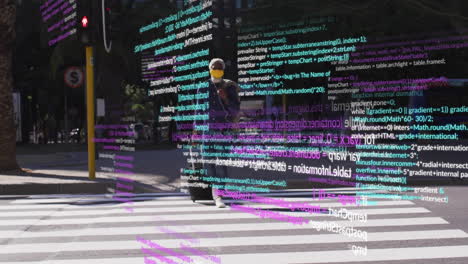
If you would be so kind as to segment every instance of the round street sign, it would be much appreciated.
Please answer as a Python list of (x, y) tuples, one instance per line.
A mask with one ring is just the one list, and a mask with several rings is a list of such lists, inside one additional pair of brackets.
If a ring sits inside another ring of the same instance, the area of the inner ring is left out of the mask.
[(64, 74), (64, 78), (66, 85), (72, 88), (76, 88), (81, 86), (83, 84), (84, 78), (84, 74), (81, 68), (77, 67), (70, 67), (66, 69)]

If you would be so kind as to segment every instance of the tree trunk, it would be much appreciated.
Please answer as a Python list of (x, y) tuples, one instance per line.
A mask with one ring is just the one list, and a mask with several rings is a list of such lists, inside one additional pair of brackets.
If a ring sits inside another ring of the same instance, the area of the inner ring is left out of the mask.
[(16, 12), (15, 1), (11, 0), (0, 0), (0, 171), (12, 170), (19, 169), (16, 159), (16, 134), (13, 115), (12, 88), (13, 84), (12, 79), (12, 54), (14, 45), (15, 33), (15, 28)]

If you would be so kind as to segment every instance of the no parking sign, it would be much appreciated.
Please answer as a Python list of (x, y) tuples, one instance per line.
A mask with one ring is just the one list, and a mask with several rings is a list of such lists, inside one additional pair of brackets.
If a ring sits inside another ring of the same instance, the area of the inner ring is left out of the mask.
[(84, 81), (84, 74), (82, 69), (78, 67), (71, 67), (67, 68), (64, 74), (64, 78), (66, 85), (72, 88), (76, 88), (82, 86)]

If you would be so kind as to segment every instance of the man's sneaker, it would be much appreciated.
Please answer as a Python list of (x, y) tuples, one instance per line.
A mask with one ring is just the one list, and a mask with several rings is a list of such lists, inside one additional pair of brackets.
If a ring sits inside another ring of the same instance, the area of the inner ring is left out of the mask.
[(225, 208), (226, 206), (222, 200), (222, 199), (221, 197), (217, 197), (215, 200), (215, 203), (218, 208)]

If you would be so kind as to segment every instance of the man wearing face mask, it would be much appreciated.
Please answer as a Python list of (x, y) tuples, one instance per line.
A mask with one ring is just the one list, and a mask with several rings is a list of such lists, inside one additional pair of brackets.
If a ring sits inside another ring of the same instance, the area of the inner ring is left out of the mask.
[[(240, 106), (239, 92), (240, 88), (235, 82), (227, 79), (223, 79), (224, 74), (225, 64), (223, 60), (219, 58), (215, 58), (210, 61), (209, 68), (211, 77), (209, 81), (209, 87), (207, 88), (209, 95), (207, 99), (203, 100), (198, 100), (196, 104), (204, 104), (208, 103), (209, 107), (207, 112), (209, 113), (209, 120), (193, 125), (204, 125), (205, 127), (210, 123), (237, 123), (239, 118)], [(207, 169), (207, 177), (222, 178), (227, 178), (227, 166), (217, 166), (214, 164), (204, 164), (205, 169)], [(214, 153), (218, 155), (222, 155), (222, 153), (229, 153), (229, 150), (209, 147), (209, 145), (222, 145), (222, 143), (204, 141), (203, 144), (205, 148), (201, 152), (207, 152)], [(202, 133), (206, 135), (211, 135), (228, 134), (225, 132), (232, 132), (232, 129), (210, 129), (207, 131), (195, 131), (198, 133)], [(216, 188), (212, 189), (213, 198), (217, 207), (221, 208), (225, 207), (221, 197), (217, 195)], [(227, 158), (222, 156), (216, 157), (205, 157), (208, 159), (225, 159)], [(206, 92), (206, 88), (202, 91), (201, 89), (197, 90), (197, 93)]]
[(211, 76), (210, 83), (210, 120), (221, 122), (238, 122), (240, 106), (240, 99), (238, 95), (240, 89), (236, 82), (227, 79), (223, 79), (225, 66), (224, 60), (217, 58), (211, 60), (209, 67)]

